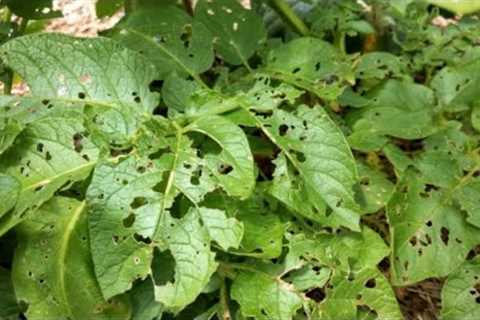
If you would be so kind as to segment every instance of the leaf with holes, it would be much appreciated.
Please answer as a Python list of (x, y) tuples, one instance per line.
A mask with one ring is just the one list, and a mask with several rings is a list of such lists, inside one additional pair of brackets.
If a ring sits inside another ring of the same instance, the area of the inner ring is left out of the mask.
[(332, 45), (319, 39), (305, 37), (296, 39), (275, 48), (269, 53), (265, 69), (272, 77), (283, 81), (309, 91), (320, 97), (329, 100), (333, 100), (339, 96), (343, 91), (347, 82), (353, 79), (353, 73), (349, 64)]
[[(55, 197), (39, 209), (41, 219), (32, 219), (21, 224), (17, 229), (17, 233), (19, 244), (17, 249), (13, 267), (13, 281), (17, 298), (28, 305), (26, 316), (30, 319), (44, 319), (49, 318), (68, 319), (83, 319), (87, 316), (102, 319), (110, 319), (115, 317), (119, 319), (126, 319), (131, 310), (125, 298), (116, 298), (108, 302), (104, 300), (93, 273), (88, 237), (86, 203), (71, 199), (59, 197)], [(83, 298), (78, 299), (79, 288)]]
[(214, 60), (212, 38), (209, 31), (200, 20), (189, 16), (186, 12), (170, 4), (165, 4), (145, 8), (135, 11), (115, 27), (110, 35), (127, 46), (143, 54), (155, 64), (159, 73), (158, 78), (165, 79), (170, 73), (175, 72), (183, 77), (194, 77), (199, 83), (203, 82), (198, 78), (199, 74), (209, 69)]
[(472, 319), (477, 319), (480, 315), (480, 264), (480, 260), (478, 258), (466, 262), (447, 278), (442, 290), (442, 302), (441, 319), (463, 319), (467, 320)]
[(150, 92), (148, 85), (155, 79), (156, 72), (155, 67), (147, 62), (142, 56), (122, 47), (115, 42), (104, 38), (100, 39), (78, 39), (58, 34), (35, 34), (15, 39), (0, 47), (0, 56), (6, 64), (20, 74), (30, 87), (32, 96), (47, 103), (82, 103), (94, 109), (87, 113), (97, 130), (108, 137), (108, 141), (117, 144), (124, 144), (137, 128), (140, 117), (144, 114), (152, 111), (157, 104), (158, 94)]
[(87, 135), (85, 127), (77, 119), (79, 113), (72, 109), (69, 113), (44, 118), (33, 123), (24, 130), (15, 141), (14, 147), (10, 149), (0, 157), (0, 170), (18, 181), (20, 188), (17, 192), (18, 198), (14, 209), (10, 211), (0, 219), (0, 234), (4, 233), (17, 224), (31, 215), (46, 201), (54, 195), (59, 189), (67, 187), (73, 182), (85, 179), (89, 175), (96, 163), (98, 150)]
[[(478, 242), (478, 230), (467, 223), (458, 204), (455, 200), (455, 192), (469, 182), (470, 176), (461, 178), (449, 188), (441, 188), (426, 183), (418, 173), (411, 171), (403, 176), (403, 178), (387, 207), (387, 212), (393, 236), (392, 242), (393, 280), (394, 284), (410, 284), (431, 277), (441, 277), (447, 275), (461, 265), (468, 253)], [(436, 268), (430, 268), (433, 264)]]
[(265, 40), (266, 36), (265, 28), (260, 17), (251, 11), (244, 8), (236, 0), (200, 0), (195, 9), (195, 17), (205, 25), (210, 31), (214, 37), (213, 42), (216, 50), (225, 61), (234, 65), (243, 64), (249, 66), (248, 60)]

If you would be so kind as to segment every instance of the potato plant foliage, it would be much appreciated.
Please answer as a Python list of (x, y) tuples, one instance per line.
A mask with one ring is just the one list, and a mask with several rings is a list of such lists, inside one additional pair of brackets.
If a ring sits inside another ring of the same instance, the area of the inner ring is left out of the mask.
[[(480, 240), (480, 64), (478, 8), (472, 1), (355, 0), (253, 1), (249, 10), (234, 0), (198, 0), (192, 9), (191, 2), (97, 0), (98, 15), (109, 16), (125, 5), (126, 15), (111, 29), (91, 39), (39, 32), (32, 19), (49, 19), (60, 15), (48, 0), (4, 1), (0, 4), (23, 20), (2, 21), (0, 54), (2, 78), (6, 88), (0, 102), (0, 319), (57, 319), (210, 320), (403, 319), (395, 291), (433, 277), (443, 281), (440, 319), (480, 319), (480, 261), (475, 257)], [(30, 87), (27, 96), (10, 95), (9, 83), (20, 78)], [(431, 21), (461, 15), (441, 26)]]

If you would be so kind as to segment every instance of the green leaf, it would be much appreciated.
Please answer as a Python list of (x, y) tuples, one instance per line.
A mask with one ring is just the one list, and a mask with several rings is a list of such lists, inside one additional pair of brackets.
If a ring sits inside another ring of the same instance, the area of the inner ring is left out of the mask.
[(225, 191), (232, 196), (243, 198), (247, 198), (252, 192), (255, 184), (255, 180), (253, 168), (253, 159), (247, 139), (241, 129), (233, 123), (219, 116), (212, 115), (199, 118), (187, 127), (187, 132), (192, 131), (201, 133), (212, 139), (223, 150), (217, 155), (206, 155), (205, 159), (210, 170)]
[(470, 249), (478, 243), (478, 230), (467, 223), (459, 206), (455, 201), (455, 192), (465, 186), (471, 180), (471, 176), (458, 177), (456, 182), (447, 188), (439, 188), (424, 182), (417, 172), (409, 171), (404, 176), (387, 207), (387, 213), (393, 237), (392, 242), (392, 280), (394, 284), (404, 285), (432, 277), (441, 277), (447, 275), (458, 267), (464, 260)]
[(155, 300), (154, 293), (154, 284), (151, 278), (147, 278), (147, 279), (135, 285), (132, 289), (130, 293), (131, 300), (132, 306), (132, 320), (157, 319), (156, 317), (161, 318), (162, 313), (163, 309), (161, 304)]
[(292, 319), (297, 310), (301, 308), (302, 304), (302, 297), (287, 283), (268, 274), (253, 272), (241, 272), (235, 279), (232, 285), (231, 292), (232, 298), (237, 301), (240, 305), (242, 315), (246, 317), (253, 317), (259, 320), (277, 319), (282, 320), (288, 320)]
[(241, 210), (244, 208), (241, 208), (237, 219), (243, 223), (244, 227), (244, 235), (241, 244), (241, 248), (249, 255), (266, 259), (271, 259), (280, 256), (282, 249), (282, 242), (285, 229), (285, 224), (281, 222), (277, 215), (265, 212), (250, 210)]
[[(370, 144), (369, 140), (386, 135), (406, 139), (414, 139), (423, 138), (435, 132), (436, 128), (433, 118), (434, 96), (432, 91), (427, 87), (403, 81), (389, 80), (382, 85), (368, 93), (368, 97), (371, 101), (368, 105), (350, 114), (349, 121), (353, 127), (353, 132), (348, 138), (353, 147), (360, 150), (369, 149), (364, 147), (366, 144)], [(383, 145), (378, 146), (380, 149)]]
[(21, 184), (17, 179), (13, 177), (8, 175), (0, 174), (0, 198), (2, 201), (0, 204), (0, 218), (16, 205), (17, 200), (21, 189)]
[(205, 25), (198, 19), (192, 18), (183, 10), (169, 4), (163, 4), (136, 10), (129, 15), (113, 29), (111, 36), (133, 50), (141, 52), (155, 64), (159, 73), (159, 79), (165, 79), (170, 73), (174, 72), (183, 77), (189, 76), (201, 83), (198, 74), (203, 72), (210, 68), (214, 58), (213, 52), (212, 37)]
[(17, 317), (20, 312), (20, 308), (19, 308), (12, 283), (10, 271), (0, 266), (0, 295), (2, 298), (0, 301), (0, 318), (5, 319)]
[(322, 319), (338, 319), (340, 311), (342, 317), (350, 319), (357, 319), (357, 314), (361, 311), (357, 308), (367, 307), (379, 319), (400, 320), (404, 319), (397, 302), (396, 298), (392, 289), (386, 278), (377, 269), (367, 269), (353, 273), (336, 273), (330, 281), (330, 285), (325, 292), (327, 299), (318, 306), (318, 317)]
[(150, 64), (141, 56), (123, 47), (111, 40), (103, 38), (91, 39), (78, 39), (58, 34), (35, 34), (14, 39), (3, 45), (0, 50), (0, 56), (4, 62), (18, 73), (28, 84), (31, 90), (31, 94), (40, 101), (68, 103), (83, 103), (93, 107), (95, 111), (90, 112), (91, 119), (99, 130), (108, 135), (110, 140), (116, 144), (124, 143), (137, 127), (140, 116), (146, 113), (151, 113), (158, 103), (158, 94), (150, 92), (149, 85), (155, 78), (156, 72), (154, 66)]
[(426, 1), (430, 3), (449, 10), (457, 14), (461, 15), (466, 14), (470, 14), (480, 10), (480, 4), (477, 3), (473, 1), (467, 0), (458, 0), (454, 1), (448, 0), (428, 0)]
[(465, 110), (477, 103), (478, 93), (476, 89), (480, 83), (480, 78), (479, 74), (480, 70), (480, 61), (477, 59), (470, 63), (454, 67), (446, 67), (436, 74), (432, 81), (432, 88), (435, 90), (440, 102), (445, 109), (449, 111), (460, 111)]
[(266, 36), (266, 32), (261, 18), (255, 14), (252, 10), (248, 10), (241, 6), (239, 2), (234, 0), (200, 0), (196, 6), (195, 11), (195, 17), (205, 25), (210, 31), (214, 37), (214, 46), (220, 56), (227, 62), (234, 65), (244, 64), (248, 67), (248, 60), (265, 40)]
[(96, 5), (96, 14), (98, 18), (101, 18), (114, 15), (119, 9), (123, 7), (124, 4), (124, 0), (97, 0)]
[[(116, 298), (108, 302), (104, 300), (96, 281), (90, 256), (87, 225), (87, 216), (86, 203), (67, 198), (55, 197), (39, 209), (41, 219), (31, 219), (21, 224), (17, 229), (17, 234), (19, 245), (16, 251), (13, 269), (13, 278), (17, 299), (24, 301), (29, 305), (26, 315), (29, 319), (45, 319), (49, 318), (66, 319), (82, 319), (95, 317), (97, 319), (129, 319), (130, 307), (120, 298)], [(81, 291), (81, 299), (77, 296)]]
[(0, 155), (6, 151), (14, 142), (16, 138), (21, 132), (23, 130), (23, 126), (21, 124), (14, 120), (10, 121), (8, 121), (4, 124), (0, 124)]
[(79, 120), (79, 113), (73, 110), (68, 113), (44, 118), (29, 125), (16, 140), (15, 147), (10, 149), (0, 157), (0, 171), (16, 179), (21, 186), (18, 195), (17, 202), (14, 209), (0, 219), (0, 234), (4, 233), (32, 214), (59, 189), (64, 188), (73, 182), (83, 180), (88, 176), (95, 165), (98, 153), (97, 149), (86, 135), (85, 128)]
[(62, 12), (53, 10), (53, 0), (31, 0), (27, 1), (7, 0), (3, 1), (15, 15), (28, 19), (49, 19), (58, 17), (62, 16)]
[(211, 239), (215, 241), (222, 249), (226, 251), (230, 248), (238, 249), (243, 236), (244, 229), (243, 224), (234, 218), (227, 218), (224, 212), (220, 210), (204, 208), (201, 207), (197, 209), (203, 223)]
[(297, 39), (277, 47), (270, 51), (265, 69), (272, 77), (309, 91), (324, 99), (333, 100), (339, 96), (344, 90), (346, 80), (351, 80), (352, 76), (349, 65), (335, 48), (330, 44), (324, 41), (313, 38), (306, 37)]
[(87, 192), (87, 201), (90, 212), (89, 219), (89, 228), (91, 252), (99, 285), (104, 297), (108, 298), (124, 292), (130, 288), (132, 282), (138, 278), (143, 278), (150, 273), (150, 265), (152, 257), (152, 249), (148, 244), (153, 238), (154, 227), (158, 223), (163, 195), (152, 189), (161, 182), (163, 174), (166, 170), (159, 165), (130, 157), (114, 163), (105, 162), (98, 165), (93, 175), (92, 180)]
[(210, 238), (207, 229), (201, 225), (195, 209), (188, 211), (186, 216), (180, 219), (173, 218), (169, 215), (166, 215), (162, 222), (162, 240), (165, 244), (163, 249), (168, 249), (175, 260), (175, 279), (173, 283), (169, 282), (164, 285), (155, 287), (155, 297), (170, 310), (175, 312), (179, 311), (189, 304), (193, 302), (207, 284), (211, 276), (215, 271), (218, 265), (215, 261), (215, 254), (211, 251), (209, 246)]
[(480, 276), (480, 261), (478, 258), (471, 261), (467, 261), (456, 270), (456, 271), (449, 275), (442, 289), (442, 300), (441, 319), (447, 320), (452, 319), (459, 319), (470, 320), (477, 319), (480, 315), (479, 294), (478, 280)]
[(354, 159), (342, 133), (321, 107), (309, 108), (305, 106), (298, 106), (294, 113), (289, 113), (282, 110), (276, 110), (271, 117), (256, 117), (259, 125), (273, 143), (277, 145), (303, 180), (303, 184), (308, 191), (309, 198), (313, 206), (318, 205), (318, 198), (322, 199), (327, 203), (334, 213), (329, 216), (320, 217), (328, 224), (334, 226), (342, 225), (358, 231), (359, 216), (360, 210), (355, 200), (355, 193), (354, 189), (358, 182), (358, 177)]
[(363, 208), (365, 213), (374, 213), (385, 207), (394, 191), (394, 185), (388, 178), (386, 174), (364, 163), (358, 163), (360, 182), (361, 189), (365, 198), (366, 206)]

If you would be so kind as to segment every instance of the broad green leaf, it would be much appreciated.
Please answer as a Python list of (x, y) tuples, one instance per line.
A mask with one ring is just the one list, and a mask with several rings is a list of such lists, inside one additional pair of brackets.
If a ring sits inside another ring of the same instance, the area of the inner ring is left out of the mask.
[(324, 41), (313, 38), (305, 37), (296, 39), (275, 48), (269, 53), (265, 69), (268, 74), (284, 82), (294, 85), (311, 92), (322, 98), (332, 100), (338, 97), (344, 89), (345, 85), (345, 80), (351, 80), (352, 76), (349, 65), (335, 48), (330, 44)]
[(303, 291), (320, 287), (323, 287), (327, 283), (331, 276), (331, 270), (328, 268), (320, 268), (317, 266), (311, 267), (313, 266), (309, 265), (301, 268), (288, 273), (288, 275), (283, 279), (294, 286), (296, 290)]
[(375, 232), (368, 228), (364, 227), (361, 233), (353, 232), (347, 232), (343, 234), (334, 235), (330, 234), (319, 234), (315, 236), (306, 235), (305, 233), (295, 234), (289, 239), (289, 251), (285, 259), (285, 269), (290, 270), (295, 269), (307, 263), (311, 263), (315, 265), (326, 266), (337, 272), (343, 271), (344, 272), (357, 271), (375, 268), (380, 261), (389, 254), (389, 249), (379, 235)]
[(478, 97), (478, 93), (477, 89), (480, 82), (480, 61), (476, 58), (473, 62), (455, 67), (446, 67), (436, 74), (432, 81), (432, 88), (435, 90), (440, 102), (445, 109), (449, 111), (460, 111), (465, 110), (477, 104)]
[(0, 198), (2, 201), (0, 204), (0, 218), (16, 205), (17, 200), (21, 189), (21, 184), (17, 179), (13, 177), (8, 175), (0, 174)]
[(394, 76), (399, 77), (406, 72), (406, 67), (398, 57), (392, 54), (384, 52), (371, 52), (373, 53), (368, 53), (362, 56), (358, 64), (355, 69), (356, 76), (360, 79), (379, 79), (379, 80)]
[(186, 216), (180, 219), (173, 218), (169, 215), (165, 215), (162, 224), (162, 238), (164, 249), (168, 249), (175, 260), (175, 279), (173, 283), (169, 282), (164, 285), (155, 287), (155, 297), (170, 310), (175, 312), (179, 311), (189, 304), (193, 302), (207, 284), (211, 276), (215, 271), (218, 265), (215, 261), (215, 254), (211, 251), (209, 246), (210, 238), (207, 229), (201, 225), (195, 209), (189, 211)]
[(479, 107), (478, 105), (473, 108), (471, 116), (471, 122), (473, 127), (479, 132), (480, 132), (480, 105)]
[(28, 19), (49, 19), (62, 16), (61, 11), (55, 11), (53, 8), (53, 0), (31, 0), (27, 1), (9, 0), (5, 0), (4, 2), (9, 8), (12, 12), (18, 16)]
[(222, 210), (199, 207), (198, 212), (205, 227), (206, 228), (211, 239), (215, 241), (220, 247), (226, 251), (230, 248), (238, 249), (243, 236), (244, 229), (243, 224), (234, 218), (227, 218), (224, 212)]
[(472, 176), (458, 177), (456, 182), (447, 188), (441, 188), (425, 183), (422, 176), (416, 172), (410, 171), (404, 175), (387, 207), (387, 212), (392, 234), (392, 280), (394, 284), (410, 284), (427, 278), (445, 276), (457, 268), (464, 260), (470, 249), (478, 243), (478, 230), (467, 223), (459, 206), (455, 201), (455, 193), (471, 181)]
[(13, 277), (16, 295), (19, 300), (24, 301), (29, 305), (26, 315), (28, 319), (83, 319), (87, 318), (104, 319), (129, 319), (130, 307), (120, 298), (116, 298), (108, 302), (104, 300), (95, 278), (90, 255), (87, 225), (87, 214), (86, 203), (67, 198), (55, 197), (39, 209), (41, 218), (28, 220), (17, 227), (17, 234), (19, 245), (16, 251), (13, 269)]
[(16, 318), (20, 312), (20, 309), (15, 294), (10, 271), (0, 266), (0, 296), (2, 297), (0, 300), (0, 319), (9, 319), (9, 317)]
[(480, 10), (480, 4), (475, 1), (467, 0), (454, 0), (456, 1), (448, 0), (428, 0), (426, 1), (430, 3), (449, 10), (457, 14), (463, 15), (464, 14), (470, 14)]
[(97, 128), (108, 136), (109, 142), (124, 143), (136, 129), (141, 115), (152, 112), (157, 105), (158, 95), (149, 91), (149, 84), (155, 79), (156, 71), (154, 66), (150, 64), (139, 54), (124, 48), (114, 41), (105, 38), (89, 39), (78, 39), (58, 34), (35, 34), (14, 39), (3, 45), (0, 49), (0, 56), (5, 63), (19, 74), (29, 85), (32, 96), (44, 101), (71, 103), (83, 103), (93, 107), (95, 111), (90, 112), (91, 120)]
[(259, 272), (241, 272), (234, 280), (231, 290), (231, 295), (233, 299), (239, 303), (242, 315), (246, 317), (254, 317), (255, 319), (262, 320), (276, 319), (281, 320), (290, 320), (302, 305), (302, 299), (301, 295), (294, 291), (292, 286), (282, 280), (268, 274)]
[(292, 114), (282, 110), (277, 110), (269, 117), (258, 116), (256, 120), (261, 128), (273, 143), (277, 145), (303, 180), (303, 184), (308, 191), (309, 199), (313, 202), (313, 206), (318, 206), (318, 198), (324, 199), (334, 213), (329, 216), (320, 217), (328, 224), (334, 226), (345, 226), (352, 229), (358, 230), (360, 209), (356, 202), (354, 189), (358, 182), (358, 176), (354, 159), (342, 133), (321, 107), (309, 108), (305, 106), (299, 106)]
[[(423, 138), (435, 132), (436, 126), (433, 118), (434, 96), (432, 91), (427, 87), (403, 81), (390, 80), (367, 94), (371, 102), (362, 108), (350, 114), (348, 119), (352, 126), (353, 132), (348, 138), (353, 148), (361, 150), (370, 149), (364, 145), (372, 144), (369, 140), (386, 135), (406, 139), (414, 139)], [(378, 146), (380, 149), (383, 145)], [(383, 144), (387, 144), (385, 140)]]
[(471, 261), (467, 261), (454, 272), (448, 276), (442, 290), (442, 300), (441, 319), (446, 320), (462, 319), (463, 320), (471, 320), (478, 319), (480, 316), (479, 291), (478, 282), (480, 275), (480, 260), (477, 258)]
[(173, 73), (167, 77), (162, 87), (162, 98), (168, 108), (176, 110), (182, 112), (188, 110), (190, 106), (192, 108), (190, 98), (193, 92), (197, 91), (199, 84), (191, 80), (184, 79), (176, 74), (177, 73)]
[(252, 10), (246, 10), (237, 0), (199, 0), (195, 10), (195, 17), (206, 26), (214, 37), (213, 43), (219, 55), (227, 62), (236, 65), (243, 64), (248, 66), (248, 60), (265, 40), (266, 36), (265, 28), (260, 17), (255, 14)]
[(163, 195), (153, 190), (156, 185), (161, 183), (163, 174), (167, 170), (159, 164), (130, 157), (114, 162), (106, 162), (98, 165), (93, 175), (92, 180), (87, 192), (87, 201), (90, 213), (89, 218), (89, 228), (91, 252), (97, 278), (104, 297), (108, 298), (124, 292), (130, 288), (133, 281), (139, 278), (143, 278), (150, 273), (150, 265), (152, 257), (152, 247), (148, 245), (153, 237), (154, 228), (158, 223)]
[(80, 113), (72, 110), (67, 113), (44, 118), (29, 125), (17, 138), (14, 146), (0, 157), (0, 171), (16, 179), (21, 184), (15, 209), (3, 216), (0, 221), (0, 234), (4, 233), (35, 212), (39, 206), (53, 196), (56, 191), (69, 185), (73, 182), (86, 179), (95, 165), (98, 152), (97, 149), (86, 135), (85, 128), (78, 119), (82, 117)]
[(124, 4), (125, 0), (97, 0), (96, 3), (96, 14), (98, 18), (102, 18), (107, 16), (111, 16), (117, 12)]
[(4, 124), (0, 124), (0, 155), (6, 151), (14, 142), (16, 138), (21, 132), (23, 130), (23, 126), (21, 124), (14, 120), (10, 121), (8, 121)]
[(197, 75), (210, 68), (214, 58), (213, 51), (212, 37), (209, 31), (199, 19), (192, 18), (185, 11), (170, 4), (161, 4), (136, 10), (129, 15), (113, 29), (111, 36), (132, 49), (141, 52), (155, 64), (159, 73), (159, 79), (165, 79), (170, 73), (174, 72), (183, 77), (189, 76), (201, 82)]

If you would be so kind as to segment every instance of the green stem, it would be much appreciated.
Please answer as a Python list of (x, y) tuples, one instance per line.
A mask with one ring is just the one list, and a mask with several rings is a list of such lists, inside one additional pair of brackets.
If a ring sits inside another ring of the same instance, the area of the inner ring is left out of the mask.
[(229, 308), (228, 292), (226, 284), (226, 279), (222, 277), (222, 281), (220, 291), (220, 307), (221, 307), (220, 311), (219, 318), (221, 317), (222, 320), (230, 320), (231, 318), (231, 314)]
[(126, 0), (124, 6), (126, 15), (130, 15), (136, 8), (137, 4), (136, 5), (136, 0)]
[(303, 21), (295, 12), (289, 5), (285, 0), (270, 0), (267, 2), (271, 8), (274, 10), (281, 16), (283, 20), (291, 26), (293, 30), (303, 36), (305, 36), (310, 33), (308, 28)]
[(340, 32), (340, 31), (335, 34), (334, 41), (335, 46), (344, 54), (346, 54), (345, 40), (345, 36), (346, 36), (345, 32)]
[(19, 26), (16, 37), (17, 36), (20, 36), (24, 34), (28, 25), (29, 20), (26, 18), (22, 18), (22, 19)]

